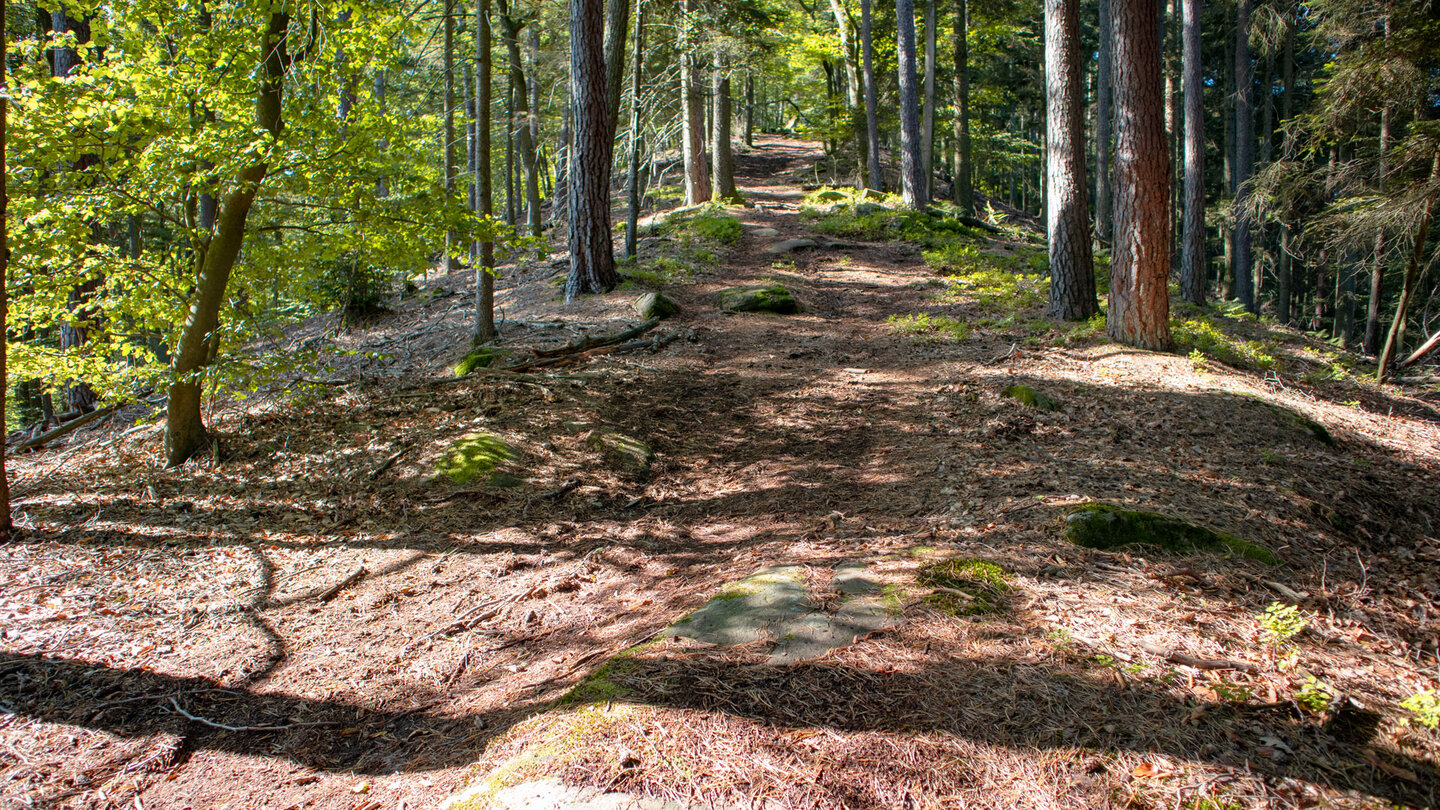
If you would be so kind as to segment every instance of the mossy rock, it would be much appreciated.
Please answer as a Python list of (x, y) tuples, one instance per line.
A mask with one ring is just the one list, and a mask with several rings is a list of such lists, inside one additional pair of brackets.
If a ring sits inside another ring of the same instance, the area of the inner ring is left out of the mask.
[(782, 285), (774, 283), (770, 284), (724, 289), (717, 296), (718, 306), (722, 309), (740, 312), (769, 312), (779, 314), (794, 314), (800, 312), (800, 305), (791, 292)]
[(482, 346), (473, 349), (452, 367), (452, 371), (455, 377), (463, 377), (469, 375), (477, 369), (493, 367), (507, 353), (493, 347)]
[(475, 433), (461, 438), (437, 466), (437, 474), (447, 477), (455, 483), (462, 485), (470, 483), (504, 463), (516, 458), (515, 452), (505, 441), (491, 434)]
[(1229, 553), (1271, 564), (1278, 564), (1278, 558), (1268, 548), (1222, 533), (1159, 514), (1130, 510), (1107, 504), (1087, 504), (1076, 509), (1067, 516), (1065, 538), (1070, 542), (1083, 547), (1105, 550), (1136, 546), (1155, 548), (1179, 554), (1214, 552)]
[(1028, 385), (1016, 384), (1005, 388), (1003, 394), (1029, 407), (1033, 407), (1043, 411), (1054, 411), (1058, 409), (1058, 404), (1044, 393), (1037, 391)]
[(606, 461), (613, 469), (639, 479), (643, 479), (649, 476), (654, 458), (654, 452), (647, 443), (617, 431), (598, 429), (586, 434), (585, 442), (590, 448), (602, 454)]
[(934, 588), (943, 588), (969, 595), (967, 597), (943, 591), (932, 594), (927, 600), (930, 604), (954, 615), (971, 616), (994, 614), (1004, 611), (1007, 596), (1012, 590), (1007, 574), (1001, 566), (987, 560), (958, 558), (937, 562), (923, 567), (916, 581), (921, 585)]
[(632, 303), (632, 308), (642, 319), (649, 320), (653, 319), (664, 320), (679, 312), (679, 307), (674, 301), (660, 293), (652, 292), (641, 296)]
[(491, 487), (505, 489), (517, 488), (524, 485), (524, 479), (507, 472), (494, 472), (487, 481), (487, 485)]
[(822, 189), (809, 194), (804, 202), (811, 204), (842, 202), (848, 200), (850, 195), (843, 191), (836, 189)]
[(1314, 438), (1327, 446), (1334, 447), (1338, 444), (1333, 435), (1321, 424), (1297, 412), (1253, 394), (1241, 394), (1245, 397), (1254, 401), (1270, 410), (1283, 420), (1308, 433)]

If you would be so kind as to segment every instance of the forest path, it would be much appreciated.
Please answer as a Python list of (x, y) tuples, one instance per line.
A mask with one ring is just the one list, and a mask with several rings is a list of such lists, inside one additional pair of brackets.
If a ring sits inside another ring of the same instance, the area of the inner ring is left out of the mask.
[[(1324, 385), (1116, 346), (1041, 317), (1031, 277), (1014, 279), (1003, 305), (935, 278), (914, 242), (850, 240), (777, 256), (766, 249), (784, 238), (820, 238), (793, 207), (820, 156), (814, 145), (767, 137), (736, 161), (751, 208), (729, 208), (750, 231), (709, 270), (665, 288), (684, 308), (659, 328), (687, 336), (656, 353), (597, 356), (575, 367), (438, 384), (468, 344), (469, 273), (421, 279), (422, 293), (369, 324), (344, 330), (321, 318), (288, 338), (336, 348), (329, 385), (286, 386), (218, 410), (224, 461), (163, 471), (154, 439), (143, 431), (17, 459), (17, 508), (29, 533), (0, 556), (0, 796), (52, 806), (425, 808), (490, 769), (686, 801), (821, 808), (1174, 806), (1178, 792), (1189, 805), (1436, 804), (1435, 737), (1403, 723), (1400, 701), (1433, 683), (1440, 552), (1440, 425), (1424, 402), (1351, 381)], [(862, 568), (897, 616), (890, 628), (856, 635), (816, 660), (772, 659), (770, 644), (717, 647), (658, 634), (757, 571), (798, 570), (808, 609), (839, 615), (847, 572)], [(1277, 568), (1239, 559), (1080, 550), (1061, 539), (1066, 511), (1091, 500), (1165, 512), (1267, 544), (1285, 561)], [(502, 347), (548, 346), (632, 322), (635, 288), (561, 303), (550, 262), (504, 272)], [(437, 481), (436, 468), (476, 433), (507, 442), (516, 488)], [(715, 306), (718, 289), (768, 280), (789, 285), (805, 307), (799, 315), (729, 314)], [(593, 430), (635, 436), (657, 453), (648, 479), (614, 470), (589, 442)], [(983, 588), (994, 611), (974, 615), (934, 586), (978, 589), (973, 574), (936, 580), (931, 565), (976, 560), (1005, 579)], [(1366, 707), (1327, 718), (1286, 708), (1310, 674)], [(1266, 643), (1256, 616), (1278, 601), (1297, 603), (1310, 628), (1280, 647)], [(970, 327), (962, 338), (898, 333), (891, 316), (947, 316)], [(1323, 344), (1286, 332), (1274, 350), (1298, 368), (1325, 368)], [(1156, 656), (1155, 648), (1254, 664), (1255, 672), (1193, 670)], [(1027, 409), (1003, 393), (1018, 382), (1054, 397), (1058, 410)], [(1295, 415), (1320, 421), (1339, 442), (1322, 442)]]

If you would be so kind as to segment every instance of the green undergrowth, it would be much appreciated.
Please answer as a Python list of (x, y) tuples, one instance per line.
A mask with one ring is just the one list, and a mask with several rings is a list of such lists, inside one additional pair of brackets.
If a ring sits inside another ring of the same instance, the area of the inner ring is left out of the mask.
[(933, 315), (928, 312), (908, 315), (891, 315), (887, 322), (895, 334), (912, 338), (919, 342), (961, 341), (968, 338), (973, 330), (968, 323), (943, 315)]
[[(1170, 322), (1177, 353), (1189, 355), (1198, 367), (1212, 361), (1240, 369), (1256, 371), (1269, 371), (1277, 366), (1278, 345), (1274, 339), (1253, 340), (1237, 334), (1239, 316), (1229, 316), (1215, 310), (1210, 310), (1190, 305), (1178, 305)], [(1246, 313), (1244, 318), (1253, 321), (1253, 317)]]
[(904, 240), (920, 243), (923, 247), (936, 248), (955, 240), (982, 240), (990, 238), (985, 231), (966, 225), (957, 218), (940, 213), (915, 211), (903, 208), (894, 195), (876, 195), (872, 192), (858, 192), (844, 199), (827, 202), (814, 201), (816, 196), (842, 192), (835, 189), (823, 189), (811, 195), (801, 210), (801, 217), (812, 230), (826, 235), (868, 241)]
[(673, 212), (654, 228), (655, 232), (663, 236), (670, 236), (685, 240), (698, 241), (718, 246), (737, 244), (743, 236), (743, 228), (738, 218), (727, 213), (721, 205), (711, 204)]
[(1272, 551), (1260, 545), (1160, 514), (1124, 509), (1113, 505), (1096, 503), (1079, 506), (1067, 516), (1065, 534), (1066, 540), (1083, 547), (1104, 550), (1123, 549), (1129, 547), (1147, 547), (1179, 554), (1213, 552), (1228, 553), (1274, 565), (1278, 560)]
[(962, 558), (940, 561), (922, 568), (917, 580), (920, 585), (937, 589), (926, 601), (933, 606), (953, 615), (966, 616), (990, 615), (1003, 612), (1007, 596), (1012, 590), (1007, 574), (1001, 566), (986, 560)]

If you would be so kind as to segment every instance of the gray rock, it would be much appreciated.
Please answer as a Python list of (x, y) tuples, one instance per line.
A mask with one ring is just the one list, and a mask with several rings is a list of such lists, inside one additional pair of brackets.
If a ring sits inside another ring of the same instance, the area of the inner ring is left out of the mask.
[(655, 319), (664, 320), (678, 312), (679, 308), (674, 301), (660, 293), (650, 292), (639, 297), (632, 303), (632, 307), (641, 318), (646, 320)]
[(646, 442), (616, 431), (602, 428), (594, 430), (587, 434), (584, 440), (586, 445), (602, 454), (607, 464), (617, 471), (625, 473), (637, 479), (643, 479), (649, 476), (655, 453)]
[(818, 241), (806, 238), (795, 238), (773, 243), (766, 248), (766, 252), (771, 254), (780, 255), (806, 249), (818, 247)]
[(779, 235), (779, 231), (770, 227), (759, 227), (752, 230), (751, 233), (758, 238), (773, 238)]
[(811, 611), (803, 580), (803, 569), (797, 566), (771, 566), (733, 584), (689, 616), (664, 631), (661, 636), (688, 638), (723, 646), (734, 646), (773, 639), (773, 628), (795, 620)]
[(740, 312), (770, 312), (780, 314), (794, 314), (800, 311), (799, 303), (788, 289), (780, 284), (772, 284), (726, 289), (717, 294), (717, 304), (722, 309)]

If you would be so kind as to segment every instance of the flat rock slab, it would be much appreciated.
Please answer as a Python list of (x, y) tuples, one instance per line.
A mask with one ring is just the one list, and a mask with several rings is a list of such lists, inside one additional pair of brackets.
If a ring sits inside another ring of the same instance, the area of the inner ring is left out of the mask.
[(806, 238), (795, 238), (774, 243), (766, 247), (766, 253), (779, 255), (816, 247), (820, 244), (815, 240)]
[(752, 235), (758, 238), (773, 238), (779, 235), (779, 231), (776, 229), (768, 227), (759, 227), (749, 231)]
[(713, 807), (719, 810), (741, 810), (733, 805), (700, 804), (635, 796), (618, 792), (607, 792), (595, 787), (577, 787), (565, 785), (557, 778), (547, 777), (501, 789), (482, 797), (478, 795), (467, 796), (470, 791), (458, 794), (442, 806), (442, 810), (576, 810), (696, 810)]
[(769, 640), (774, 637), (773, 628), (794, 620), (811, 611), (805, 588), (802, 569), (797, 566), (771, 566), (735, 583), (694, 612), (663, 632), (661, 637), (683, 637), (721, 646), (735, 646)]
[(837, 649), (851, 645), (863, 637), (891, 625), (897, 619), (882, 597), (851, 597), (844, 601), (834, 615), (816, 612), (776, 628), (779, 640), (767, 663), (771, 665), (784, 665), (817, 658)]

